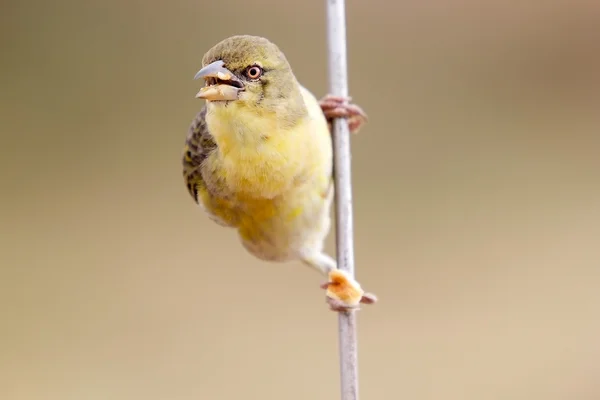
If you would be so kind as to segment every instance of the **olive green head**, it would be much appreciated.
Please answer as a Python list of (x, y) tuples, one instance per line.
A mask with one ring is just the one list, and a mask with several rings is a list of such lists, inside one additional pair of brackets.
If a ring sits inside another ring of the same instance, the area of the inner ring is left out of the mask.
[(299, 85), (283, 52), (274, 44), (265, 38), (246, 35), (241, 35), (227, 38), (216, 45), (205, 54), (202, 61), (202, 69), (196, 74), (195, 79), (203, 78), (207, 84), (199, 92), (196, 97), (204, 99), (217, 106), (226, 105), (230, 102), (242, 103), (249, 107), (257, 107), (275, 111), (287, 103), (293, 108), (295, 103), (299, 102), (298, 106), (303, 106)]

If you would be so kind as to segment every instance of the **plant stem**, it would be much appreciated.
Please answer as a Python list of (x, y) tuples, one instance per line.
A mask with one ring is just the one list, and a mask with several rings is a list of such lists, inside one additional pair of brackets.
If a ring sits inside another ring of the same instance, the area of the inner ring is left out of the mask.
[[(333, 135), (334, 151), (336, 230), (337, 260), (338, 268), (354, 276), (353, 224), (351, 171), (350, 135), (347, 120), (339, 118), (333, 121)], [(348, 92), (345, 15), (345, 7), (344, 0), (326, 0), (327, 8), (328, 41), (329, 59), (329, 79), (330, 91), (331, 95), (347, 97)], [(356, 318), (355, 312), (339, 313), (339, 342), (341, 385), (341, 400), (358, 400), (358, 372)]]

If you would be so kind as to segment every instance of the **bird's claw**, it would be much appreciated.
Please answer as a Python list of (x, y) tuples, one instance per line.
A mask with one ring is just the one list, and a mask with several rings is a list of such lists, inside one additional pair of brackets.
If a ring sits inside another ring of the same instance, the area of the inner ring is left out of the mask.
[(330, 310), (337, 312), (343, 312), (347, 313), (359, 309), (359, 305), (348, 305), (342, 301), (340, 300), (329, 297), (328, 298), (327, 296), (326, 301), (329, 306)]
[(377, 301), (377, 297), (373, 294), (364, 292), (359, 285), (354, 279), (344, 272), (336, 269), (329, 272), (329, 281), (322, 284), (321, 288), (327, 290), (326, 297), (326, 301), (332, 311), (341, 312), (349, 312), (360, 309), (359, 304), (372, 304)]
[(367, 115), (360, 106), (350, 103), (352, 97), (344, 97), (329, 95), (327, 95), (318, 102), (331, 128), (331, 123), (334, 118), (347, 118), (350, 132), (354, 134), (358, 132), (362, 126), (368, 119)]
[[(326, 301), (329, 306), (330, 310), (337, 312), (349, 312), (361, 309), (360, 308), (359, 305), (349, 305), (342, 301), (331, 297), (326, 297)], [(377, 300), (376, 296), (369, 293), (365, 293), (361, 299), (359, 303), (366, 304), (374, 304)]]

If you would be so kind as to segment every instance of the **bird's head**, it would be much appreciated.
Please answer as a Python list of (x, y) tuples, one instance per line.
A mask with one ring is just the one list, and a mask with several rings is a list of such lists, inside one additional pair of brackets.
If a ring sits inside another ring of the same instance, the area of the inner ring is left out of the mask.
[(304, 106), (298, 83), (285, 56), (277, 46), (265, 38), (254, 36), (243, 35), (230, 37), (217, 44), (204, 55), (202, 62), (202, 68), (196, 75), (194, 79), (205, 79), (205, 85), (195, 97), (207, 100), (213, 106), (225, 106), (233, 102), (251, 108), (262, 109), (266, 111), (277, 111), (282, 107), (291, 108)]

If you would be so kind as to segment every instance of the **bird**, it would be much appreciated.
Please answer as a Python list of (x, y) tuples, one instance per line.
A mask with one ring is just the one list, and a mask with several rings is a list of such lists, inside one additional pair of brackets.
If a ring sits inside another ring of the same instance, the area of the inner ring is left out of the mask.
[(372, 304), (378, 300), (374, 294), (365, 292), (354, 278), (337, 267), (336, 261), (323, 251), (324, 243), (330, 229), (330, 209), (334, 195), (333, 156), (331, 126), (334, 118), (347, 118), (350, 133), (357, 133), (368, 118), (366, 113), (349, 98), (327, 95), (319, 100), (297, 80), (286, 57), (279, 47), (264, 37), (248, 35), (235, 35), (220, 41), (203, 55), (201, 68), (193, 78), (205, 82), (195, 97), (206, 101), (191, 123), (185, 142), (182, 159), (184, 182), (192, 198), (216, 224), (235, 229), (244, 248), (258, 259), (271, 262), (300, 261), (329, 279), (319, 287), (326, 289), (326, 301), (332, 311), (349, 312), (360, 308), (360, 304)]

